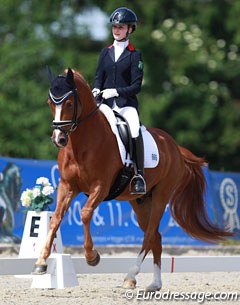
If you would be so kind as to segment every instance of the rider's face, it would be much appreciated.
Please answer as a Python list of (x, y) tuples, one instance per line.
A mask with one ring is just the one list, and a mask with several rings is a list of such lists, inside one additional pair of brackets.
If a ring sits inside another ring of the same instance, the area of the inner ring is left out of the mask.
[(119, 41), (123, 40), (127, 38), (127, 33), (131, 33), (132, 31), (132, 30), (128, 25), (124, 24), (120, 24), (118, 25), (112, 25), (112, 33), (115, 40)]

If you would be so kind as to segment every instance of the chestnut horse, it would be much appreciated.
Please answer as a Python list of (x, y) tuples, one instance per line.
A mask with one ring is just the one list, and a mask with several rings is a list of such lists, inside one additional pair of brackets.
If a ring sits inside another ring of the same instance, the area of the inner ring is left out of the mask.
[[(58, 156), (58, 162), (60, 174), (60, 180), (57, 192), (57, 206), (50, 223), (50, 227), (46, 242), (32, 272), (38, 274), (45, 273), (47, 268), (46, 260), (49, 256), (54, 237), (58, 229), (62, 219), (69, 207), (73, 198), (81, 192), (86, 193), (89, 197), (81, 212), (81, 216), (84, 227), (84, 242), (85, 256), (88, 264), (95, 266), (100, 260), (99, 254), (94, 248), (90, 230), (90, 224), (94, 209), (108, 196), (110, 189), (123, 166), (116, 139), (104, 114), (99, 110), (90, 88), (81, 74), (68, 68), (64, 74), (56, 77), (51, 76), (51, 85), (48, 102), (54, 115), (52, 140), (60, 150)], [(161, 236), (158, 230), (160, 222), (167, 204), (169, 203), (171, 214), (176, 221), (189, 235), (200, 240), (211, 242), (217, 242), (226, 238), (232, 234), (222, 229), (215, 227), (209, 220), (206, 213), (204, 202), (205, 179), (201, 167), (205, 165), (205, 161), (201, 158), (195, 156), (188, 150), (178, 146), (170, 135), (160, 129), (148, 128), (155, 140), (160, 154), (160, 161), (155, 168), (147, 168), (144, 175), (146, 180), (147, 190), (147, 195), (131, 195), (128, 186), (114, 199), (118, 200), (129, 201), (136, 214), (138, 223), (144, 234), (143, 244), (135, 265), (131, 268), (126, 276), (123, 284), (123, 288), (134, 288), (136, 284), (136, 276), (140, 271), (140, 267), (147, 253), (151, 250), (153, 254), (153, 281), (146, 289), (153, 291), (158, 290), (162, 287), (161, 276), (161, 257), (162, 249)], [(139, 196), (142, 200), (139, 204)]]

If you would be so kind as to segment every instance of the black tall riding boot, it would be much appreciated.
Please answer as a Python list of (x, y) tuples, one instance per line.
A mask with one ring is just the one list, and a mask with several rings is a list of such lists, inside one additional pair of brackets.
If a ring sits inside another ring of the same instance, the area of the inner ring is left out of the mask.
[(144, 173), (144, 151), (143, 140), (142, 135), (140, 130), (139, 137), (135, 138), (133, 138), (133, 156), (134, 168), (135, 174), (131, 181), (130, 186), (130, 190), (131, 194), (145, 194), (146, 192), (146, 185), (145, 181), (143, 177)]

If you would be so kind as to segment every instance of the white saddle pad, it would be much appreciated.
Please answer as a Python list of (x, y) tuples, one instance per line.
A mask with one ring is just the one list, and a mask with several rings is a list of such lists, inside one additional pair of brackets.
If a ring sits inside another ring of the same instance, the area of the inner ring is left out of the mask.
[[(159, 162), (159, 154), (157, 146), (154, 139), (144, 126), (142, 126), (141, 129), (143, 137), (144, 145), (144, 167), (147, 168), (153, 168), (157, 166)], [(106, 117), (110, 125), (112, 130), (116, 137), (119, 148), (119, 152), (122, 160), (122, 163), (127, 165), (131, 163), (130, 156), (126, 156), (126, 151), (124, 146), (119, 135), (118, 129), (116, 124), (117, 122), (116, 118), (112, 110), (108, 105), (102, 104), (99, 109)]]

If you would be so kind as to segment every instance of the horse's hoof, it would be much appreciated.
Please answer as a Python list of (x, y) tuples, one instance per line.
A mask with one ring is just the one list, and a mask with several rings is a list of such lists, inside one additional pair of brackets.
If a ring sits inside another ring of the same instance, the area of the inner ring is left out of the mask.
[(92, 260), (88, 260), (86, 259), (87, 264), (90, 266), (94, 266), (98, 265), (98, 264), (100, 261), (100, 256), (98, 252), (97, 251), (96, 257)]
[(135, 289), (136, 287), (136, 280), (130, 279), (125, 279), (122, 286), (124, 289)]
[(161, 290), (161, 286), (160, 288), (158, 287), (149, 286), (145, 288), (145, 291), (148, 292), (156, 292)]
[(47, 270), (47, 265), (41, 265), (35, 264), (32, 272), (33, 275), (41, 275), (46, 274)]
[(152, 283), (144, 289), (146, 290), (144, 291), (149, 292), (155, 292), (161, 290), (162, 286), (163, 285), (159, 282), (160, 283), (153, 283), (155, 282)]

